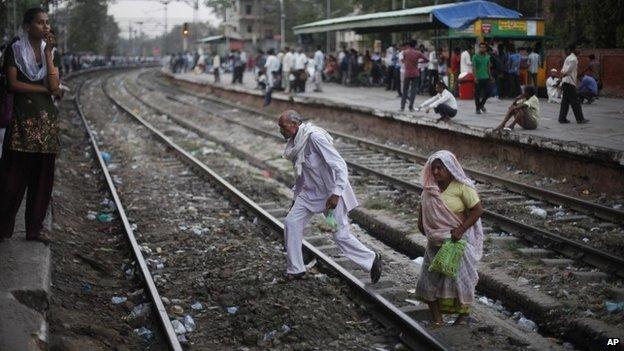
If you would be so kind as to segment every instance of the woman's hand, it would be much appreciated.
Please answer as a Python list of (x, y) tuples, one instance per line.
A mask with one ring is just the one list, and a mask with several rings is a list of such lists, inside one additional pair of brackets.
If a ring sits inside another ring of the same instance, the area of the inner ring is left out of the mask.
[(54, 34), (50, 32), (50, 33), (47, 34), (44, 39), (46, 43), (45, 52), (47, 53), (51, 53), (53, 49), (57, 44), (56, 39)]
[(457, 241), (461, 240), (465, 230), (463, 227), (463, 225), (460, 225), (460, 226), (452, 230), (451, 231), (451, 238), (453, 241)]
[(59, 97), (57, 98), (62, 99), (64, 95), (64, 93), (63, 89), (59, 88), (60, 89), (52, 90), (51, 89), (50, 94), (55, 97)]

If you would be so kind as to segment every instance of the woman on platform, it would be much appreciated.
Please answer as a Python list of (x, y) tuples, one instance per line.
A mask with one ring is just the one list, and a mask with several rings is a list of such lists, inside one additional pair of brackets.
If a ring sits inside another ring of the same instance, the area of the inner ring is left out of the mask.
[(54, 49), (56, 41), (50, 27), (47, 13), (42, 8), (31, 8), (25, 12), (21, 29), (18, 38), (7, 50), (3, 67), (6, 71), (9, 88), (14, 94), (14, 115), (5, 135), (3, 156), (0, 160), (0, 240), (12, 236), (17, 212), (26, 191), (25, 223), (27, 240), (34, 240), (49, 243), (49, 235), (42, 231), (43, 223), (51, 197), (54, 175), (55, 156), (59, 149), (58, 111), (53, 103), (53, 96), (61, 97), (59, 71), (54, 61)]
[[(474, 299), (475, 286), (478, 280), (477, 263), (482, 257), (483, 233), (480, 218), (484, 212), (474, 184), (465, 174), (460, 164), (452, 153), (443, 149), (430, 156), (421, 173), (421, 181), (424, 189), (421, 198), (418, 226), (421, 232), (426, 236), (428, 241), (421, 272), (416, 287), (416, 297), (428, 304), (432, 315), (434, 326), (438, 327), (444, 324), (442, 314), (458, 314), (455, 324), (466, 324), (469, 320), (470, 305)], [(453, 278), (436, 272), (429, 272), (428, 268), (439, 249), (445, 240), (457, 241), (462, 239), (466, 241), (467, 245), (460, 263), (457, 277)]]

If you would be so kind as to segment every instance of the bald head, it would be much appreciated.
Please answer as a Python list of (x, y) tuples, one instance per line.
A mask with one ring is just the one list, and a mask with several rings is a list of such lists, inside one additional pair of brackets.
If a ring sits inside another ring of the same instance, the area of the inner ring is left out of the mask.
[(301, 115), (297, 112), (293, 110), (287, 110), (282, 112), (279, 118), (278, 122), (279, 128), (280, 126), (280, 131), (284, 138), (289, 139), (297, 133), (299, 126), (303, 121)]

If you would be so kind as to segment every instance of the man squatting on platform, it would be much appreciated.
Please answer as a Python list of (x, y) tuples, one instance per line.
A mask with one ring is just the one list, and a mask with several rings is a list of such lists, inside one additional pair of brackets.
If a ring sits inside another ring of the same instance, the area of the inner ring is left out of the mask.
[(441, 116), (436, 122), (444, 121), (447, 122), (457, 114), (457, 103), (455, 98), (451, 92), (449, 91), (444, 82), (438, 81), (436, 84), (436, 89), (437, 95), (423, 102), (418, 108), (419, 112), (422, 108), (426, 108), (425, 112), (429, 113), (432, 108), (437, 113)]
[(381, 275), (381, 256), (363, 245), (349, 230), (348, 212), (359, 205), (348, 179), (348, 172), (346, 164), (333, 145), (333, 138), (323, 129), (308, 122), (304, 123), (300, 114), (293, 110), (286, 110), (280, 115), (278, 123), (281, 134), (288, 140), (283, 156), (293, 162), (296, 179), (292, 206), (284, 222), (285, 234), (285, 244), (287, 252), (287, 269), (285, 275), (286, 280), (299, 279), (305, 275), (305, 267), (302, 254), (302, 244), (304, 228), (314, 214), (327, 213), (333, 209), (337, 227), (334, 240), (345, 256), (370, 273), (372, 283), (376, 283)]

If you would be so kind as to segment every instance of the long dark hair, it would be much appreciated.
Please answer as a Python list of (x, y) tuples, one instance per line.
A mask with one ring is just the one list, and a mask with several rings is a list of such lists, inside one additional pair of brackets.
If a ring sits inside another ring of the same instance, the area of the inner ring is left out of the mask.
[(25, 25), (31, 24), (32, 22), (39, 13), (46, 13), (46, 11), (39, 7), (35, 7), (27, 10), (26, 10), (24, 14), (22, 23)]

